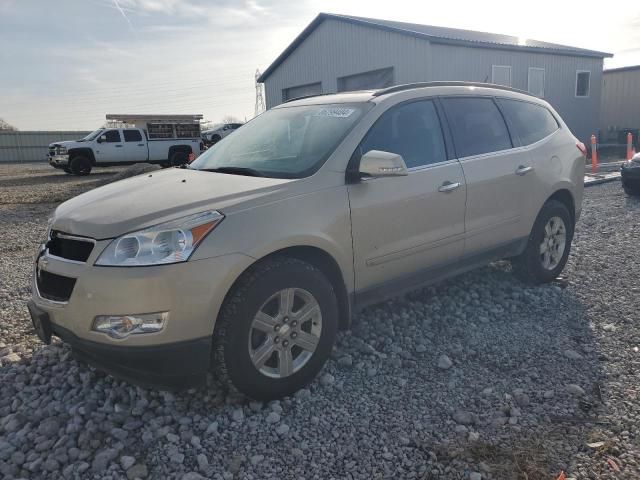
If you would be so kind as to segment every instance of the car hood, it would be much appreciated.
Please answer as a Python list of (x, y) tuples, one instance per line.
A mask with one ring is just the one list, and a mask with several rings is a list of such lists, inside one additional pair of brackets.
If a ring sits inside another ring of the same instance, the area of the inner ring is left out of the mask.
[(266, 201), (265, 196), (276, 200), (286, 195), (285, 185), (296, 180), (244, 176), (183, 169), (168, 169), (115, 182), (80, 195), (61, 204), (55, 211), (52, 228), (62, 232), (99, 239), (106, 239), (192, 214), (215, 209), (226, 214)]
[(68, 148), (72, 147), (80, 143), (84, 143), (79, 140), (70, 140), (68, 141), (59, 141), (49, 144), (49, 147), (60, 146), (64, 146)]

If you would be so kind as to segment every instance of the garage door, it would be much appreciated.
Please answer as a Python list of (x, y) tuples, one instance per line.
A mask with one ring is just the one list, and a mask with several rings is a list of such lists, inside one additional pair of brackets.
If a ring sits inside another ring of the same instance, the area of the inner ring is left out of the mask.
[(283, 102), (294, 99), (307, 96), (317, 95), (322, 93), (322, 86), (320, 82), (309, 84), (287, 88), (282, 91)]
[(382, 69), (360, 73), (339, 78), (337, 84), (338, 92), (364, 90), (387, 88), (393, 85), (393, 67), (392, 67)]

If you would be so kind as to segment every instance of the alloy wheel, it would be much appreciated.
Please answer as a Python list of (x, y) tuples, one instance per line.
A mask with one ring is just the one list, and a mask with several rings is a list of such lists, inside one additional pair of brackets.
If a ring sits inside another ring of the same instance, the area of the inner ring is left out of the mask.
[(250, 357), (254, 366), (264, 375), (274, 378), (285, 378), (299, 371), (312, 357), (319, 343), (322, 329), (322, 317), (319, 303), (310, 292), (300, 288), (287, 288), (277, 292), (268, 299), (257, 312), (251, 324), (248, 345)]
[(564, 222), (559, 216), (554, 216), (546, 223), (544, 231), (544, 236), (539, 249), (540, 257), (543, 268), (547, 270), (554, 270), (560, 263), (564, 254), (566, 246), (566, 227)]

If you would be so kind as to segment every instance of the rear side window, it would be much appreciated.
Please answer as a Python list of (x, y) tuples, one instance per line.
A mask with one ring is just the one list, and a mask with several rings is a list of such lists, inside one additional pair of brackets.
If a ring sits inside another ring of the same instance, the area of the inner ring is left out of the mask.
[(123, 133), (125, 142), (137, 142), (142, 141), (142, 137), (140, 132), (137, 130), (123, 130)]
[(443, 136), (438, 116), (432, 101), (418, 101), (393, 107), (384, 113), (369, 131), (360, 146), (360, 155), (372, 150), (378, 150), (398, 154), (402, 156), (408, 168), (416, 167), (445, 161), (446, 157)]
[(451, 127), (457, 155), (460, 158), (513, 148), (507, 127), (501, 113), (492, 99), (488, 98), (459, 97), (457, 98), (443, 98), (443, 104)]
[(522, 145), (529, 145), (538, 141), (546, 137), (558, 129), (559, 126), (556, 120), (547, 108), (534, 104), (526, 102), (514, 100), (500, 99), (499, 101), (507, 118), (520, 139)]
[(120, 134), (118, 130), (110, 130), (105, 132), (101, 135), (106, 136), (106, 142), (112, 143), (116, 143), (121, 142), (121, 139)]

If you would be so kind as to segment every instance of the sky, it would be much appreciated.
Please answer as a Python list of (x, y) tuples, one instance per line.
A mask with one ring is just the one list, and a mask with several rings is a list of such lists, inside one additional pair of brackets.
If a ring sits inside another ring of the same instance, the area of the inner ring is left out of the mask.
[(623, 0), (611, 3), (567, 0), (512, 0), (508, 2), (492, 0), (457, 0), (453, 2), (421, 0), (297, 0), (293, 1), (263, 0), (0, 0), (0, 117), (22, 130), (92, 130), (104, 124), (106, 113), (202, 113), (207, 120), (218, 122), (227, 115), (249, 120), (254, 113), (256, 68), (263, 71), (319, 12), (338, 13), (499, 33), (613, 53), (614, 57), (605, 61), (606, 68), (640, 64), (640, 2)]

